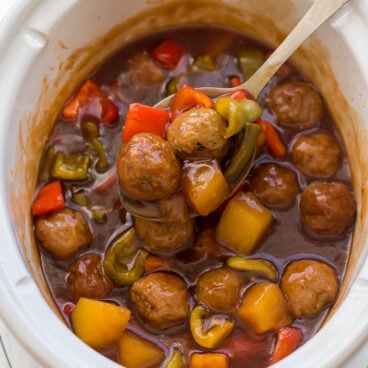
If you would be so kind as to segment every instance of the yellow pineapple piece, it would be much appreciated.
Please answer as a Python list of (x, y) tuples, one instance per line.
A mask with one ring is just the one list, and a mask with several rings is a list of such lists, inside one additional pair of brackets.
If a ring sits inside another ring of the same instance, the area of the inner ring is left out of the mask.
[(192, 205), (198, 213), (203, 216), (206, 216), (217, 208), (230, 194), (230, 188), (221, 170), (218, 160), (214, 159), (202, 160), (204, 161), (189, 162), (185, 163), (183, 171), (183, 180), (182, 185), (184, 190)]
[(195, 353), (191, 355), (189, 368), (228, 368), (229, 366), (229, 359), (227, 355), (222, 353)]
[(129, 309), (106, 302), (81, 297), (71, 315), (72, 326), (76, 335), (83, 341), (94, 349), (99, 350), (107, 349), (113, 347), (120, 339), (124, 331), (130, 317), (131, 313)]
[(216, 228), (216, 240), (220, 243), (241, 254), (248, 255), (253, 251), (271, 224), (273, 219), (272, 212), (263, 206), (258, 200), (253, 193), (249, 192), (246, 193), (240, 192), (230, 200), (226, 207)]
[(118, 344), (118, 353), (121, 364), (127, 368), (140, 368), (142, 367), (147, 368), (156, 367), (164, 360), (165, 356), (164, 352), (159, 346), (148, 340), (126, 329)]
[(280, 288), (276, 284), (267, 281), (256, 284), (250, 287), (246, 292), (238, 309), (238, 315), (242, 321), (256, 333), (264, 333), (274, 331), (281, 327), (288, 325), (292, 322), (292, 317), (288, 309), (286, 301)]

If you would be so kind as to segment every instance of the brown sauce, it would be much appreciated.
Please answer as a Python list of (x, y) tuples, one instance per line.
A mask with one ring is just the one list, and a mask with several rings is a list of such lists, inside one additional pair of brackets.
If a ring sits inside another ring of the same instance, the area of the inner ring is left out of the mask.
[[(143, 50), (150, 50), (163, 39), (170, 38), (181, 44), (187, 53), (186, 58), (192, 60), (202, 55), (218, 54), (215, 70), (200, 69), (188, 72), (179, 83), (187, 83), (194, 87), (209, 86), (229, 86), (229, 76), (241, 75), (236, 57), (238, 50), (248, 46), (256, 47), (267, 55), (268, 48), (242, 34), (226, 29), (199, 25), (176, 29), (170, 29), (144, 37), (127, 45), (90, 76), (114, 102), (119, 109), (119, 121), (112, 126), (100, 128), (102, 140), (108, 155), (109, 169), (114, 168), (117, 155), (121, 145), (121, 131), (129, 103), (137, 102), (152, 106), (167, 94), (166, 85), (185, 70), (185, 59), (181, 73), (178, 68), (174, 75), (164, 69), (164, 80), (154, 84), (132, 84), (129, 79), (135, 55)], [(298, 133), (286, 128), (278, 127), (284, 143), (290, 149), (282, 161), (274, 158), (265, 148), (257, 158), (255, 165), (268, 162), (280, 162), (297, 173), (300, 190), (297, 200), (290, 209), (281, 211), (273, 210), (274, 223), (251, 257), (262, 258), (272, 262), (280, 274), (291, 261), (306, 258), (320, 260), (335, 268), (340, 284), (343, 279), (350, 249), (350, 230), (341, 236), (331, 237), (308, 234), (303, 228), (299, 208), (300, 193), (313, 179), (304, 176), (291, 162), (290, 148)], [(106, 175), (93, 169), (86, 181), (63, 182), (67, 207), (79, 209), (72, 197), (75, 192), (86, 192), (90, 202), (89, 208), (100, 209), (106, 214), (102, 222), (93, 220), (91, 210), (84, 209), (83, 213), (88, 217), (93, 236), (92, 244), (82, 254), (97, 253), (103, 258), (106, 250), (114, 238), (132, 225), (131, 216), (120, 206), (118, 188), (116, 182), (105, 191), (98, 193), (96, 188)], [(164, 271), (172, 271), (182, 277), (192, 292), (199, 275), (211, 268), (218, 268), (233, 252), (226, 248), (218, 247), (218, 253), (201, 258), (192, 248), (201, 233), (215, 227), (218, 217), (211, 216), (207, 219), (203, 218), (197, 219), (196, 227), (197, 233), (192, 245), (172, 256), (171, 264)], [(187, 330), (188, 323), (170, 329), (167, 334), (154, 329), (143, 322), (133, 309), (128, 287), (120, 288), (116, 287), (108, 300), (132, 309), (133, 313), (128, 328), (159, 344), (168, 355), (173, 345), (180, 346), (187, 357), (194, 351), (208, 351), (195, 344)], [(65, 280), (70, 266), (81, 254), (67, 261), (56, 260), (41, 249), (42, 267), (52, 295), (67, 323), (71, 327), (69, 316), (65, 307), (71, 303)], [(85, 144), (78, 125), (65, 120), (60, 115), (46, 144), (41, 169), (46, 161), (46, 150), (52, 146), (68, 155), (85, 151)], [(234, 334), (245, 334), (262, 347), (258, 354), (249, 354), (246, 361), (231, 361), (230, 367), (265, 367), (274, 345), (275, 332), (256, 336), (238, 321)], [(288, 64), (288, 76), (278, 72), (257, 100), (264, 110), (262, 118), (277, 126), (276, 116), (267, 110), (266, 98), (271, 88), (285, 81), (306, 81), (303, 75)], [(295, 319), (292, 325), (302, 329), (304, 343), (318, 331), (329, 309), (325, 310), (317, 316)], [(310, 128), (311, 132), (319, 129), (336, 137), (344, 150), (330, 114), (326, 111), (318, 128)], [(344, 155), (339, 170), (327, 180), (335, 180), (350, 184), (350, 172), (347, 159)], [(252, 283), (245, 274), (239, 273), (244, 280), (244, 290)], [(117, 355), (115, 350), (104, 353), (109, 357), (117, 361)], [(226, 352), (226, 341), (214, 351)], [(40, 178), (38, 188), (46, 182)], [(191, 305), (195, 301), (191, 295)], [(253, 177), (251, 173), (247, 182)]]

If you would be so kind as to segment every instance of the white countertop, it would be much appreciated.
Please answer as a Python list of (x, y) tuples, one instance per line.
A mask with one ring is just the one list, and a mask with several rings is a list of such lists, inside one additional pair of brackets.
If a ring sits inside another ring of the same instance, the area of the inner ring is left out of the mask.
[(5, 328), (0, 319), (0, 367), (3, 368), (11, 368), (11, 365), (10, 367), (9, 363), (8, 359), (4, 350), (4, 343), (3, 338), (6, 334)]
[[(0, 352), (0, 367), (3, 368), (10, 368), (10, 366), (9, 366), (7, 358), (5, 354), (2, 346), (1, 345)], [(2, 344), (2, 341), (1, 342)]]

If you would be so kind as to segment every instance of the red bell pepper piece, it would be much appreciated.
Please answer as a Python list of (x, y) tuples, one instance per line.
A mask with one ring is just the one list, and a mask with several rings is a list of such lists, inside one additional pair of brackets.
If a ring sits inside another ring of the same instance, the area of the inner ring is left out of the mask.
[[(285, 78), (291, 74), (292, 70), (292, 69), (291, 65), (287, 62), (285, 62), (285, 63), (281, 65), (276, 73), (280, 78)], [(270, 51), (266, 53), (266, 59), (268, 59), (271, 55), (273, 52), (274, 51)]]
[(237, 100), (242, 100), (247, 99), (247, 97), (245, 93), (245, 90), (240, 89), (228, 94), (228, 97)]
[(33, 204), (31, 209), (32, 215), (37, 216), (44, 216), (49, 214), (53, 212), (64, 208), (65, 204), (63, 192), (61, 183), (60, 179), (47, 184), (40, 189)]
[(265, 131), (261, 130), (261, 131), (258, 137), (256, 145), (256, 155), (258, 156), (262, 151), (266, 143), (266, 135)]
[(168, 111), (162, 109), (144, 105), (139, 103), (134, 103), (129, 106), (128, 111), (124, 127), (123, 128), (122, 139), (123, 143), (128, 142), (133, 135), (140, 133), (152, 133), (160, 136), (164, 138), (166, 129), (166, 125), (170, 122), (170, 115)]
[(253, 337), (248, 336), (243, 334), (239, 331), (235, 330), (225, 341), (220, 347), (228, 352), (231, 357), (231, 362), (234, 367), (240, 367), (244, 366), (245, 361), (248, 367), (259, 366), (260, 362), (264, 361), (264, 355), (268, 352), (271, 347), (272, 339), (265, 335), (264, 336), (260, 336), (256, 339)]
[(254, 99), (254, 98), (250, 92), (244, 89), (239, 89), (235, 91), (228, 94), (227, 96), (233, 99), (239, 100), (246, 99)]
[(153, 58), (165, 66), (170, 69), (174, 69), (177, 65), (181, 58), (183, 54), (183, 50), (181, 46), (173, 40), (167, 39), (161, 43), (153, 50), (151, 54)]
[(173, 119), (182, 112), (187, 109), (194, 107), (202, 107), (211, 108), (213, 107), (213, 103), (211, 99), (201, 91), (197, 90), (190, 86), (185, 84), (177, 91), (173, 97), (171, 104), (171, 111)]
[(231, 87), (236, 87), (240, 85), (241, 83), (241, 81), (239, 77), (235, 75), (229, 77), (229, 82)]
[(144, 264), (145, 272), (148, 273), (152, 272), (158, 269), (170, 264), (170, 258), (158, 257), (159, 256), (149, 255), (146, 259)]
[(302, 341), (303, 336), (301, 330), (297, 328), (287, 326), (281, 328), (277, 331), (277, 335), (274, 350), (271, 357), (268, 362), (268, 365), (271, 365), (279, 361), (295, 351)]
[(76, 120), (78, 117), (81, 109), (84, 109), (84, 113), (87, 114), (92, 115), (101, 120), (102, 123), (109, 124), (113, 123), (118, 116), (119, 111), (115, 105), (104, 93), (98, 85), (91, 80), (86, 80), (76, 94), (68, 104), (64, 108), (62, 112), (63, 117), (69, 119)]
[(107, 192), (107, 190), (111, 188), (117, 181), (117, 176), (116, 167), (112, 166), (110, 170), (101, 178), (97, 179), (94, 186), (93, 187), (94, 191), (100, 195), (101, 195)]
[(258, 119), (257, 122), (261, 125), (262, 131), (264, 131), (266, 135), (266, 144), (269, 151), (275, 158), (281, 158), (285, 156), (287, 151), (286, 147), (285, 146), (277, 132), (270, 122), (261, 120), (262, 119)]
[(69, 302), (65, 303), (62, 307), (63, 312), (68, 316), (70, 316), (74, 309), (75, 309), (75, 305), (72, 303)]

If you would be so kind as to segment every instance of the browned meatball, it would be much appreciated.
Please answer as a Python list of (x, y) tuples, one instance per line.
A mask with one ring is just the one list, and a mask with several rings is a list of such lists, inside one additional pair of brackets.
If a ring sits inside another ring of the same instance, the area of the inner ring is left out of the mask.
[(71, 258), (77, 253), (87, 247), (92, 242), (92, 235), (87, 222), (81, 213), (72, 209), (66, 208), (52, 214), (48, 217), (44, 218), (37, 218), (35, 225), (35, 230), (36, 236), (43, 248), (54, 257), (60, 260), (66, 260)]
[(180, 191), (173, 194), (159, 201), (159, 208), (163, 216), (167, 221), (172, 222), (176, 222), (187, 223), (190, 218), (190, 212), (188, 204), (186, 199), (184, 193)]
[(167, 136), (168, 141), (178, 156), (185, 159), (190, 158), (192, 159), (209, 157), (214, 158), (222, 158), (226, 154), (228, 147), (228, 140), (224, 138), (224, 135), (227, 125), (224, 119), (212, 108), (194, 108), (184, 112), (175, 119), (170, 125), (168, 129)]
[(266, 163), (258, 166), (251, 178), (250, 183), (250, 188), (253, 192), (266, 207), (282, 210), (289, 208), (294, 203), (299, 190), (299, 186), (297, 176), (292, 170), (277, 164), (271, 163)]
[(288, 303), (289, 309), (296, 318), (311, 317), (318, 315), (320, 313), (336, 299), (339, 285), (334, 269), (330, 266), (320, 261), (304, 259), (292, 262), (286, 269), (281, 280), (281, 288)]
[(153, 201), (161, 199), (175, 191), (179, 186), (181, 175), (181, 170), (180, 165), (167, 141), (156, 135), (148, 133), (141, 133), (133, 136), (127, 143), (123, 145), (119, 153), (117, 161), (117, 171), (120, 184), (125, 193), (141, 200)]
[(338, 143), (334, 137), (328, 134), (320, 132), (300, 136), (293, 145), (292, 152), (292, 160), (295, 166), (299, 168), (302, 173), (308, 176), (326, 178), (332, 176), (337, 171), (340, 166), (341, 158), (341, 151)]
[(145, 52), (138, 53), (132, 56), (132, 58), (128, 60), (129, 69), (129, 73), (127, 74), (132, 85), (142, 84), (144, 85), (148, 85), (162, 82), (165, 77), (165, 74), (162, 68), (159, 67), (148, 53), (144, 51)]
[(72, 299), (76, 301), (79, 297), (96, 298), (106, 298), (111, 294), (113, 287), (111, 282), (104, 273), (100, 257), (98, 254), (88, 254), (81, 257), (70, 266), (67, 278), (67, 282), (69, 293)]
[(230, 313), (234, 310), (240, 299), (240, 291), (242, 284), (242, 279), (236, 274), (224, 268), (219, 268), (217, 269), (213, 269), (201, 274), (196, 284), (195, 293), (197, 300), (203, 303), (216, 312), (226, 313)]
[(283, 126), (295, 129), (305, 129), (317, 125), (323, 116), (323, 106), (322, 99), (318, 92), (306, 83), (293, 81), (281, 84), (272, 89), (269, 94), (267, 101), (268, 107), (276, 116), (279, 124)]
[(134, 222), (137, 235), (144, 243), (150, 251), (165, 252), (172, 252), (179, 249), (188, 243), (192, 238), (194, 234), (194, 220), (190, 219), (186, 222), (159, 222), (135, 217)]
[(158, 272), (152, 273), (136, 281), (132, 286), (130, 292), (131, 298), (138, 313), (141, 319), (156, 329), (165, 329), (183, 323), (187, 318), (189, 310), (189, 294), (186, 285), (181, 278), (172, 274)]
[(300, 203), (300, 209), (303, 222), (307, 229), (322, 235), (340, 235), (347, 231), (348, 228), (353, 225), (355, 218), (356, 205), (352, 194), (347, 186), (340, 182), (313, 182), (303, 191)]

